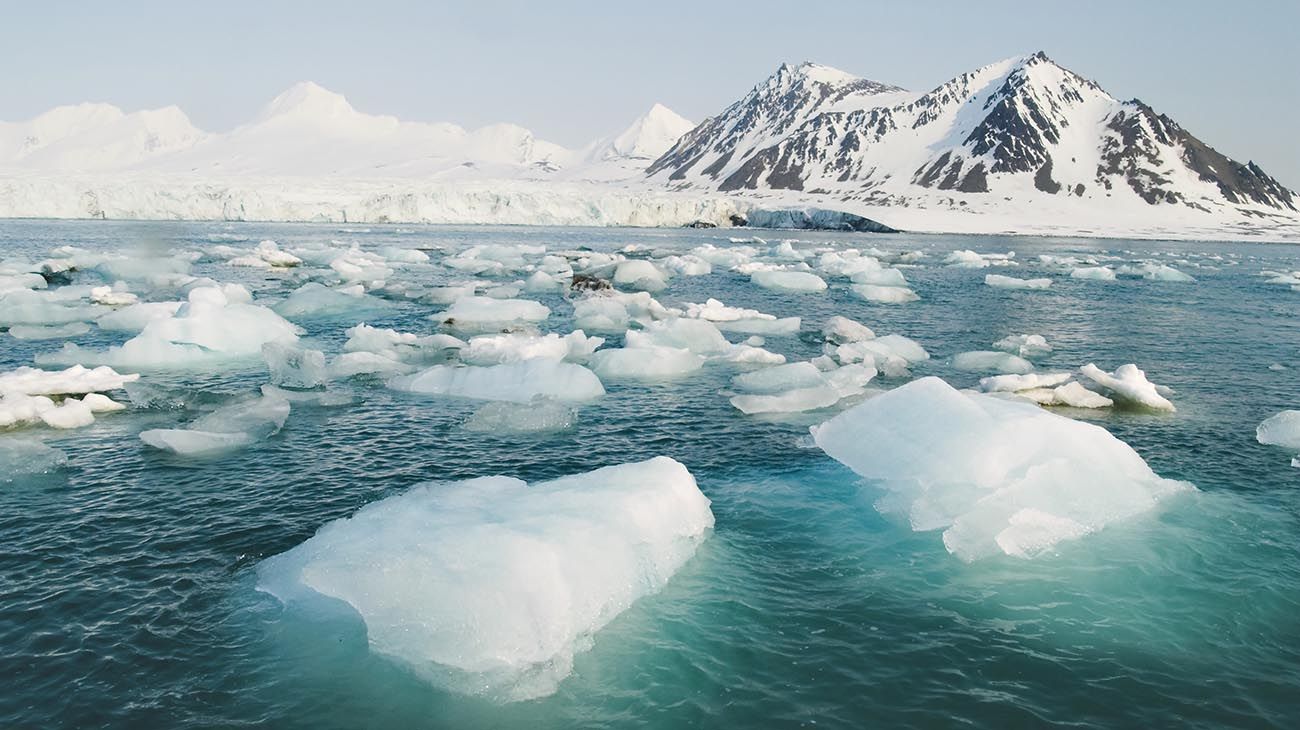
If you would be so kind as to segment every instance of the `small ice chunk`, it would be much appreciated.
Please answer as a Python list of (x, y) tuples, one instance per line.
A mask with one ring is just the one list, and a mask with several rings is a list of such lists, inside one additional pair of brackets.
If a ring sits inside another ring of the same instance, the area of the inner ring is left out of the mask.
[(853, 272), (850, 279), (855, 284), (883, 287), (904, 288), (908, 287), (908, 283), (902, 272), (895, 268), (875, 268)]
[(360, 284), (338, 288), (330, 288), (316, 282), (308, 282), (290, 294), (286, 300), (274, 305), (273, 310), (282, 316), (290, 318), (323, 317), (342, 315), (358, 315), (364, 313), (381, 312), (390, 308), (389, 304), (367, 294)]
[(80, 394), (116, 390), (140, 378), (139, 374), (120, 374), (110, 367), (102, 366), (91, 369), (75, 365), (61, 371), (48, 371), (30, 367), (21, 367), (6, 373), (0, 373), (0, 393), (17, 393), (27, 395), (53, 395)]
[(498, 401), (486, 404), (471, 416), (464, 426), (467, 431), (491, 434), (524, 434), (547, 433), (570, 429), (575, 423), (576, 411), (572, 406), (562, 403), (542, 399), (524, 404)]
[(473, 365), (488, 365), (520, 361), (537, 358), (583, 362), (605, 342), (604, 338), (587, 336), (581, 329), (562, 336), (555, 333), (540, 335), (517, 333), (478, 336), (469, 340), (467, 346), (460, 350), (460, 357), (463, 362)]
[(465, 330), (475, 330), (519, 323), (536, 323), (546, 320), (550, 314), (550, 309), (536, 301), (519, 299), (499, 299), (483, 296), (467, 296), (456, 300), (448, 309), (433, 318), (449, 327)]
[[(772, 413), (793, 413), (831, 407), (845, 398), (865, 392), (865, 386), (878, 374), (874, 367), (854, 364), (819, 373), (820, 384), (763, 394), (749, 394), (733, 396), (730, 401), (733, 406), (747, 414)], [(795, 375), (798, 379), (804, 375)]]
[(991, 287), (997, 288), (1031, 290), (1040, 290), (1049, 288), (1053, 281), (1049, 278), (1024, 279), (995, 274), (985, 275), (985, 284)]
[(1087, 408), (1092, 409), (1109, 407), (1113, 405), (1113, 400), (1088, 389), (1078, 382), (1070, 382), (1053, 389), (1053, 399), (1050, 405), (1059, 405), (1080, 408)]
[(1160, 387), (1149, 381), (1144, 372), (1134, 364), (1122, 365), (1112, 373), (1106, 373), (1090, 362), (1078, 371), (1085, 378), (1095, 384), (1106, 394), (1116, 401), (1124, 404), (1171, 412), (1175, 411), (1175, 407), (1160, 391)]
[(100, 286), (91, 288), (90, 299), (92, 303), (108, 306), (125, 306), (134, 304), (138, 302), (138, 296), (129, 292), (108, 286)]
[(622, 379), (653, 380), (677, 377), (699, 370), (703, 365), (705, 358), (688, 349), (657, 345), (642, 344), (635, 347), (606, 349), (598, 351), (591, 356), (589, 363), (591, 367), (601, 378), (613, 380)]
[(849, 287), (855, 294), (868, 301), (887, 304), (899, 304), (920, 300), (919, 296), (909, 288), (892, 286), (880, 286), (872, 284), (853, 284)]
[(153, 429), (142, 432), (139, 437), (148, 446), (183, 456), (206, 456), (246, 447), (277, 433), (285, 425), (291, 409), (289, 400), (271, 391), (258, 397), (239, 401), (219, 408), (200, 417), (183, 429)]
[(957, 354), (952, 359), (952, 366), (959, 370), (974, 372), (993, 372), (1011, 374), (1023, 374), (1033, 371), (1033, 365), (1028, 361), (1018, 356), (1004, 352), (992, 351), (971, 351)]
[(270, 380), (272, 384), (288, 388), (307, 389), (323, 385), (327, 379), (325, 356), (321, 351), (304, 348), (294, 343), (270, 342), (263, 345), (262, 354), (270, 372)]
[(1021, 334), (1004, 337), (992, 344), (995, 349), (1010, 353), (1027, 358), (1037, 357), (1052, 352), (1053, 348), (1042, 335), (1030, 334)]
[(765, 394), (824, 385), (823, 373), (811, 363), (806, 361), (786, 364), (741, 374), (732, 378), (732, 383), (737, 389), (751, 393)]
[(765, 271), (755, 271), (751, 276), (751, 281), (759, 286), (769, 289), (794, 292), (819, 292), (827, 289), (827, 283), (814, 273), (803, 271), (781, 270), (767, 270)]
[(630, 288), (651, 292), (658, 292), (667, 287), (667, 279), (664, 273), (650, 261), (634, 259), (624, 261), (618, 264), (615, 271), (613, 280), (615, 285)]
[(82, 322), (73, 322), (63, 325), (48, 326), (32, 325), (15, 325), (9, 328), (9, 334), (16, 339), (28, 341), (40, 341), (54, 339), (67, 339), (86, 334), (90, 331), (90, 326)]
[(0, 439), (0, 481), (13, 481), (15, 477), (49, 473), (66, 465), (68, 456), (62, 451), (51, 447), (35, 439), (6, 437)]
[(1107, 267), (1099, 266), (1093, 266), (1091, 267), (1077, 267), (1071, 270), (1070, 277), (1076, 279), (1109, 281), (1117, 279), (1115, 271)]
[(139, 303), (112, 311), (100, 317), (96, 322), (97, 326), (102, 330), (115, 331), (140, 332), (152, 321), (172, 318), (184, 302), (172, 301), (174, 302), (153, 302)]
[(851, 319), (837, 315), (828, 319), (822, 329), (822, 333), (825, 340), (838, 345), (848, 343), (874, 339), (877, 335), (869, 328)]
[(595, 373), (581, 365), (542, 359), (528, 360), (485, 367), (471, 366), (437, 365), (410, 375), (398, 376), (387, 381), (390, 388), (414, 393), (527, 403), (540, 396), (562, 401), (589, 401), (603, 396), (605, 391)]
[[(1300, 452), (1300, 410), (1284, 410), (1266, 419), (1257, 426), (1256, 436), (1259, 443), (1266, 445), (1278, 446), (1294, 452)], [(1292, 466), (1300, 466), (1300, 458), (1292, 460)]]

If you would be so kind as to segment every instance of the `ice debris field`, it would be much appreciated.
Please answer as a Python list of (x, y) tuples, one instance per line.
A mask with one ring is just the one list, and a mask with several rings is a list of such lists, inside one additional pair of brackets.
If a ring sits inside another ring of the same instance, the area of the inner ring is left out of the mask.
[[(1237, 443), (1274, 474), (1300, 461), (1300, 412), (1292, 374), (1300, 341), (1293, 319), (1275, 331), (1272, 349), (1250, 328), (1217, 344), (1177, 342), (1187, 330), (1224, 333), (1241, 300), (1294, 316), (1300, 296), (1296, 260), (1247, 247), (1189, 244), (1126, 250), (1114, 242), (1052, 241), (989, 239), (828, 234), (740, 239), (708, 232), (218, 226), (115, 228), (108, 239), (70, 223), (75, 244), (34, 224), (11, 227), (0, 267), (0, 457), (6, 494), (96, 470), (97, 447), (131, 455), (133, 469), (208, 475), (254, 468), (271, 492), (289, 441), (308, 449), (294, 456), (347, 474), (391, 444), (408, 466), (387, 469), (384, 487), (306, 510), (280, 505), (277, 519), (292, 528), (245, 560), (249, 593), (273, 599), (278, 622), (327, 627), (341, 612), (362, 625), (368, 654), (441, 691), (504, 705), (562, 693), (578, 662), (626, 613), (651, 624), (728, 560), (762, 508), (736, 496), (737, 482), (815, 491), (794, 509), (822, 500), (836, 510), (779, 528), (801, 532), (873, 519), (926, 562), (954, 575), (1038, 571), (1041, 564), (1074, 563), (1112, 541), (1161, 540), (1166, 509), (1198, 510), (1198, 495), (1225, 489), (1194, 447), (1180, 445), (1214, 418), (1250, 424), (1211, 438)], [(1209, 389), (1224, 381), (1255, 383), (1219, 417)], [(1184, 306), (1216, 312), (1187, 319)], [(346, 424), (342, 442), (327, 424)]]

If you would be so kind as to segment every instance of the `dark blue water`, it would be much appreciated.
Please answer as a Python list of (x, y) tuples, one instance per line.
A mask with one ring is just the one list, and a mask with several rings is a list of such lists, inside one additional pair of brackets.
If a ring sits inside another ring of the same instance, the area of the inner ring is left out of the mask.
[[(608, 383), (608, 396), (581, 409), (574, 429), (537, 438), (471, 433), (460, 427), (479, 404), (395, 393), (374, 382), (354, 381), (355, 405), (328, 409), (296, 408), (283, 432), (245, 451), (196, 461), (149, 451), (136, 438), (141, 429), (176, 426), (202, 408), (256, 389), (268, 376), (256, 363), (222, 372), (147, 374), (144, 382), (186, 408), (136, 407), (76, 431), (28, 430), (69, 455), (66, 469), (0, 484), (0, 727), (508, 727), (641, 726), (1294, 727), (1300, 716), (1300, 475), (1285, 452), (1255, 443), (1254, 426), (1280, 409), (1300, 407), (1300, 294), (1265, 282), (1261, 270), (1300, 270), (1300, 249), (1294, 246), (976, 237), (799, 234), (800, 243), (926, 251), (925, 266), (905, 271), (922, 300), (895, 307), (855, 299), (841, 280), (821, 295), (766, 291), (721, 268), (706, 277), (677, 277), (659, 299), (667, 304), (717, 297), (727, 303), (805, 319), (803, 335), (768, 338), (767, 347), (798, 360), (820, 353), (820, 322), (835, 313), (915, 338), (936, 357), (916, 370), (966, 387), (978, 377), (948, 370), (943, 358), (1019, 332), (1042, 333), (1055, 345), (1042, 370), (1138, 363), (1153, 380), (1176, 389), (1174, 415), (1103, 411), (1085, 416), (1134, 446), (1162, 476), (1192, 481), (1201, 490), (1032, 560), (997, 558), (966, 564), (948, 554), (936, 533), (917, 533), (876, 513), (873, 490), (806, 442), (807, 427), (827, 414), (781, 419), (744, 417), (721, 394), (734, 370), (715, 367), (663, 385)], [(496, 474), (542, 479), (662, 454), (686, 463), (713, 504), (717, 530), (663, 592), (640, 601), (602, 630), (553, 697), (505, 705), (448, 694), (368, 651), (360, 622), (304, 624), (254, 587), (256, 563), (308, 539), (322, 524), (422, 482)], [(480, 243), (542, 243), (550, 249), (643, 247), (686, 250), (707, 241), (726, 246), (726, 234), (710, 231), (507, 228), (6, 222), (0, 224), (0, 257), (44, 258), (55, 246), (182, 251), (276, 239), (285, 248), (326, 241), (453, 250)], [(1010, 292), (983, 286), (984, 274), (1050, 275), (1032, 262), (1039, 253), (1158, 259), (1196, 276), (1197, 283), (1076, 281), (1058, 275), (1047, 292)], [(287, 275), (199, 262), (193, 273), (247, 284), (260, 299), (274, 300), (296, 285)], [(1016, 254), (1026, 265), (1008, 271), (945, 268), (936, 262), (957, 248)], [(435, 307), (402, 302), (370, 324), (426, 333)], [(355, 317), (302, 320), (314, 345), (336, 353)], [(0, 366), (9, 370), (63, 344), (0, 339)], [(549, 329), (568, 331), (570, 306), (548, 294)], [(77, 343), (101, 348), (125, 337), (91, 331)], [(446, 276), (424, 269), (395, 277)]]

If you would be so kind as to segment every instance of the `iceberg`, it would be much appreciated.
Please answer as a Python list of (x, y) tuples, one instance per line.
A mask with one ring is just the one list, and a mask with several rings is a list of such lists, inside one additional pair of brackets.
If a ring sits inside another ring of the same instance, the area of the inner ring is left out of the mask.
[(939, 379), (928, 376), (868, 400), (811, 429), (815, 442), (823, 451), (885, 491), (875, 505), (882, 513), (902, 515), (916, 531), (943, 530), (943, 542), (948, 551), (967, 562), (998, 554), (1029, 558), (1047, 552), (1062, 541), (1076, 539), (1146, 511), (1168, 496), (1195, 489), (1190, 484), (1159, 477), (1133, 449), (1100, 427), (1059, 416), (1031, 404), (960, 392)]
[(432, 685), (497, 701), (518, 701), (551, 695), (572, 671), (574, 655), (590, 646), (592, 636), (636, 601), (661, 590), (696, 551), (715, 523), (708, 501), (685, 466), (669, 458), (660, 457), (529, 485), (518, 479), (500, 476), (421, 486), (365, 506), (354, 515), (326, 524), (311, 539), (258, 565), (258, 588), (277, 597), (295, 615), (311, 616), (343, 601), (363, 621), (370, 651), (407, 668)]

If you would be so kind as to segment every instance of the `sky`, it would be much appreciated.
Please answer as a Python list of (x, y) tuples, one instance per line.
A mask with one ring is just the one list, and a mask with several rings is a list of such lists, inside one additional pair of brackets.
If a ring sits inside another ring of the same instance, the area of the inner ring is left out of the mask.
[(781, 62), (809, 60), (914, 90), (927, 90), (960, 73), (1008, 57), (1039, 50), (1122, 99), (1140, 98), (1212, 146), (1240, 161), (1254, 160), (1289, 187), (1300, 188), (1300, 144), (1296, 143), (1300, 88), (1296, 50), (1300, 7), (1298, 0), (1073, 1), (852, 2), (792, 1), (519, 2), (491, 0), (461, 3), (370, 0), (359, 2), (281, 0), (204, 2), (0, 0), (0, 120), (24, 120), (60, 104), (102, 100), (130, 110), (178, 104), (203, 130), (224, 131), (252, 118), (267, 101), (295, 82), (309, 79), (346, 96), (358, 110), (412, 120), (453, 122), (469, 127), (508, 121), (527, 127), (543, 139), (574, 147), (620, 130), (658, 101), (696, 122), (720, 110), (772, 73)]

